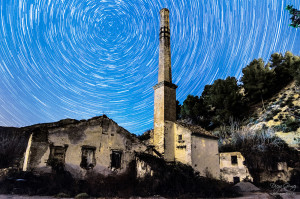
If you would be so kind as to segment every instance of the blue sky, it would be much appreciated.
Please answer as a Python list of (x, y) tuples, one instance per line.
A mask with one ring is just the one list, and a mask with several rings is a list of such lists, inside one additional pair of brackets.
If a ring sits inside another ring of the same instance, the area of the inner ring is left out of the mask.
[(159, 10), (164, 7), (170, 9), (172, 68), (173, 82), (178, 85), (177, 99), (182, 103), (188, 94), (201, 95), (205, 84), (212, 84), (214, 80), (230, 76), (241, 77), (241, 70), (252, 60), (260, 57), (267, 61), (273, 52), (284, 53), (290, 51), (295, 54), (300, 55), (300, 30), (288, 26), (290, 22), (288, 12), (284, 9), (288, 3), (299, 9), (300, 1), (258, 0), (213, 0), (205, 1), (175, 0), (171, 1), (133, 0), (17, 0), (0, 1), (0, 126), (25, 126), (38, 123), (53, 122), (64, 118), (85, 119), (105, 114), (132, 133), (139, 134), (153, 127), (153, 101), (154, 97), (153, 86), (157, 83), (159, 36)]

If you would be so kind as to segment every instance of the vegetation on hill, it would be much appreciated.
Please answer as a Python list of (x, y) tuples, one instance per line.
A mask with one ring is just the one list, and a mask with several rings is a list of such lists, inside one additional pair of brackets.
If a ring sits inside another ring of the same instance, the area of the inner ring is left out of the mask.
[(268, 62), (266, 63), (261, 59), (255, 59), (246, 66), (242, 71), (241, 84), (233, 77), (228, 77), (224, 80), (218, 79), (211, 85), (206, 85), (202, 94), (200, 97), (196, 96), (188, 95), (181, 106), (176, 109), (181, 111), (177, 119), (183, 119), (191, 123), (199, 125), (209, 130), (225, 125), (229, 125), (230, 119), (232, 117), (239, 120), (247, 119), (253, 112), (251, 108), (258, 103), (262, 103), (263, 109), (265, 109), (265, 101), (269, 99), (290, 83), (295, 80), (298, 87), (300, 83), (300, 57), (295, 55), (288, 51), (283, 55), (279, 53), (272, 54)]

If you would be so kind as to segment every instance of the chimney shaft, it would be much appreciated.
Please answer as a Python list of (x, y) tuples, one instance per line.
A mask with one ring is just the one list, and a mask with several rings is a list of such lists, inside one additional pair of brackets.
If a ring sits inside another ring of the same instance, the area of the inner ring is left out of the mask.
[[(165, 8), (160, 11), (160, 31), (159, 38), (160, 42), (159, 49), (159, 67), (158, 82), (154, 87), (154, 130), (152, 142), (156, 150), (161, 154), (162, 154), (167, 161), (174, 161), (175, 156), (174, 151), (175, 146), (173, 141), (174, 135), (172, 128), (169, 124), (173, 124), (176, 120), (176, 90), (177, 86), (172, 83), (171, 68), (170, 36), (169, 17), (169, 10)], [(170, 122), (172, 123), (167, 123), (167, 121)]]
[(164, 81), (172, 83), (171, 68), (171, 59), (170, 40), (170, 34), (169, 15), (169, 10), (165, 8), (164, 8), (160, 10), (160, 30), (159, 39), (160, 43), (159, 48), (159, 66), (158, 83)]

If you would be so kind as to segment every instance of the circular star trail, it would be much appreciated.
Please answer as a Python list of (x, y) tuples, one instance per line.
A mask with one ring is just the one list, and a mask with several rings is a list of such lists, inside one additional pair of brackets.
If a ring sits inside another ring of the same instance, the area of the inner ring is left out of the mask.
[(86, 119), (105, 114), (132, 133), (140, 134), (153, 127), (153, 86), (157, 83), (159, 34), (159, 10), (165, 7), (170, 10), (172, 67), (173, 83), (178, 84), (177, 99), (182, 103), (188, 94), (200, 95), (205, 85), (210, 84), (216, 79), (232, 76), (240, 78), (242, 69), (253, 59), (262, 57), (266, 61), (274, 51), (284, 53), (288, 50), (298, 55), (300, 51), (300, 31), (288, 26), (290, 14), (284, 9), (288, 3), (299, 9), (300, 3), (296, 1), (239, 1), (235, 0), (231, 1), (194, 1), (184, 0), (162, 1), (142, 0), (138, 1), (120, 0), (10, 0), (12, 1), (0, 1), (0, 126), (25, 126), (37, 123), (52, 122), (65, 118)]

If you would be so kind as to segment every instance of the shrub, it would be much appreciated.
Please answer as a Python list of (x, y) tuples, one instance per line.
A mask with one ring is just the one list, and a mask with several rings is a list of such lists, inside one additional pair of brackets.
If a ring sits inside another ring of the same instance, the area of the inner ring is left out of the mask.
[(27, 136), (21, 132), (16, 128), (12, 128), (0, 127), (0, 168), (5, 168), (13, 166), (16, 163), (18, 163), (26, 149), (28, 136)]
[(296, 190), (293, 191), (299, 192), (300, 190), (300, 172), (299, 168), (297, 169), (293, 169), (291, 173), (290, 184), (291, 185), (296, 185)]
[[(146, 154), (136, 154), (139, 158), (149, 164), (154, 171), (153, 176), (147, 176), (142, 179), (136, 179), (135, 161), (131, 162), (126, 172), (122, 174), (105, 176), (97, 173), (89, 172), (84, 180), (79, 180), (73, 179), (69, 172), (63, 171), (46, 174), (36, 175), (31, 172), (12, 172), (2, 183), (0, 180), (0, 189), (1, 193), (9, 194), (17, 187), (20, 194), (37, 195), (56, 195), (57, 197), (72, 196), (77, 196), (74, 198), (86, 198), (90, 196), (95, 197), (123, 197), (128, 198), (131, 196), (146, 196), (161, 195), (167, 197), (182, 197), (184, 198), (199, 197), (203, 198), (212, 197), (238, 196), (235, 192), (230, 189), (231, 185), (222, 181), (199, 176), (199, 173), (194, 171), (193, 167), (179, 163), (167, 163), (162, 159)], [(17, 179), (23, 179), (20, 185), (16, 185)]]
[(282, 111), (278, 109), (277, 109), (272, 111), (272, 115), (275, 116), (280, 112)]
[(286, 103), (281, 103), (280, 105), (281, 109), (282, 107), (286, 106)]
[(157, 195), (161, 195), (167, 197), (171, 197), (186, 196), (186, 198), (197, 197), (224, 197), (225, 195), (230, 196), (236, 196), (236, 193), (230, 190), (230, 184), (214, 179), (199, 176), (199, 173), (194, 171), (192, 167), (178, 162), (171, 164), (166, 164), (166, 162), (156, 157), (152, 156), (148, 154), (140, 154), (137, 156), (151, 166), (155, 171), (153, 175), (140, 180), (136, 192), (142, 196)]
[[(72, 177), (70, 173), (65, 171), (58, 173), (48, 173), (40, 175), (36, 175), (32, 172), (27, 172), (11, 171), (4, 180), (0, 182), (1, 192), (7, 194), (12, 192), (13, 190), (18, 189), (20, 194), (37, 195), (56, 195), (62, 192), (69, 195), (74, 195), (76, 188), (76, 181)], [(18, 179), (22, 179), (21, 181)]]
[(289, 107), (293, 107), (294, 106), (293, 102), (293, 98), (291, 97), (290, 96), (286, 102), (286, 105)]
[(141, 141), (149, 140), (150, 138), (150, 134), (152, 130), (153, 132), (153, 129), (150, 129), (148, 130), (142, 134), (136, 137)]
[(286, 122), (285, 123), (286, 127), (287, 127), (284, 132), (296, 131), (300, 126), (300, 120), (294, 119), (290, 119), (292, 118), (288, 117)]
[(269, 113), (265, 119), (265, 121), (269, 121), (273, 119), (273, 115), (270, 114)]

